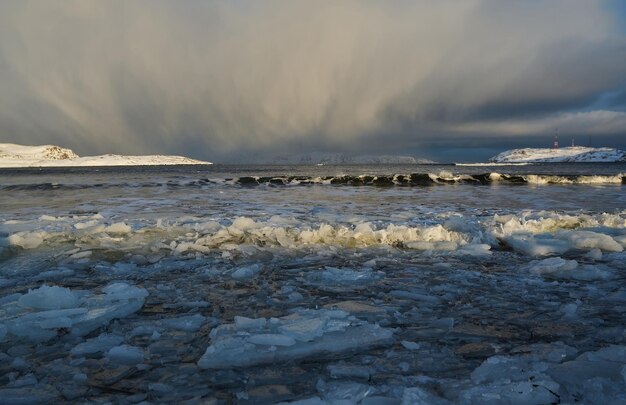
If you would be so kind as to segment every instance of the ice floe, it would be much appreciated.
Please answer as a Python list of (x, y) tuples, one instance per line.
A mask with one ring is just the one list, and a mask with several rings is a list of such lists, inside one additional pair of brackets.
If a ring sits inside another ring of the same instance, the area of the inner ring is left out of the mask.
[(57, 336), (62, 332), (75, 336), (83, 336), (116, 318), (122, 318), (134, 313), (142, 307), (145, 298), (148, 294), (146, 290), (124, 283), (113, 283), (103, 288), (103, 294), (93, 294), (81, 292), (74, 292), (66, 288), (44, 285), (25, 294), (20, 294), (9, 301), (3, 302), (0, 314), (0, 322), (6, 329), (9, 336), (28, 339), (37, 342), (45, 341)]
[(575, 260), (566, 260), (559, 257), (553, 257), (548, 259), (531, 261), (528, 266), (529, 271), (535, 274), (557, 278), (583, 280), (600, 280), (609, 279), (615, 277), (606, 266), (600, 265), (581, 265)]
[(333, 356), (370, 349), (374, 347), (388, 345), (393, 342), (392, 331), (374, 324), (358, 320), (345, 311), (321, 309), (323, 310), (299, 310), (288, 316), (268, 319), (262, 318), (251, 319), (238, 317), (233, 324), (221, 325), (211, 331), (211, 344), (197, 363), (199, 367), (205, 369), (226, 369), (289, 361), (296, 361), (316, 356)]

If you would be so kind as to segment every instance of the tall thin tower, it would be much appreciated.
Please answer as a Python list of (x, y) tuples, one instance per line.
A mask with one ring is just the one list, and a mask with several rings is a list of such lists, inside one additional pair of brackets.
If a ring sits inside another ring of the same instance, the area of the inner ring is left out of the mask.
[(555, 150), (559, 148), (558, 135), (558, 128), (556, 128), (555, 131), (553, 143), (553, 149), (555, 149)]

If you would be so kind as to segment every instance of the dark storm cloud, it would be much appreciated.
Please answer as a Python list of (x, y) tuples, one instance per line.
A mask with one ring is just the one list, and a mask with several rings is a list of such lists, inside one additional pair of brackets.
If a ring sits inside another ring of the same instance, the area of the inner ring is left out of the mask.
[(606, 108), (609, 108), (624, 111), (626, 110), (626, 86), (618, 90), (613, 91), (603, 94), (600, 99), (599, 103)]
[[(568, 110), (584, 108), (594, 103), (602, 96), (606, 89), (611, 89), (622, 80), (626, 71), (626, 57), (620, 62), (616, 55), (626, 55), (626, 42), (609, 42), (581, 43), (573, 41), (564, 41), (539, 50), (533, 62), (521, 68), (516, 76), (506, 83), (497, 95), (465, 108), (456, 106), (460, 114), (444, 116), (445, 118), (476, 119), (496, 119), (550, 114)], [(432, 103), (445, 112), (455, 105), (445, 101), (453, 98), (454, 91), (450, 91), (445, 99), (438, 103)], [(470, 76), (460, 79), (457, 75), (456, 81), (471, 82)]]
[(515, 137), (549, 133), (556, 124), (566, 131), (585, 131), (596, 136), (623, 136), (625, 113), (606, 107), (591, 109), (605, 93), (622, 89), (626, 64), (626, 42), (622, 25), (603, 0), (500, 1), (490, 0), (430, 0), (386, 2), (364, 1), (182, 1), (4, 0), (0, 6), (0, 141), (63, 144), (84, 153), (124, 152), (133, 153), (184, 153), (219, 161), (221, 157), (255, 152), (319, 150), (394, 151), (439, 145), (441, 140), (472, 145), (494, 136)]

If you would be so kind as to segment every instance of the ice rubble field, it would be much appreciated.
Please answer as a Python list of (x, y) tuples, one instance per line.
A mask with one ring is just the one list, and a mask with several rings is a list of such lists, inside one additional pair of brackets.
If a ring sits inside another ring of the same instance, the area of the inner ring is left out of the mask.
[(34, 219), (8, 219), (2, 224), (0, 294), (0, 403), (44, 403), (59, 400), (128, 403), (190, 401), (257, 403), (338, 404), (549, 404), (621, 404), (626, 402), (626, 211), (596, 214), (565, 214), (548, 211), (526, 211), (508, 215), (465, 215), (441, 212), (425, 223), (303, 220), (288, 216), (244, 217), (216, 220), (190, 216), (132, 220), (100, 214), (57, 216), (44, 215)]

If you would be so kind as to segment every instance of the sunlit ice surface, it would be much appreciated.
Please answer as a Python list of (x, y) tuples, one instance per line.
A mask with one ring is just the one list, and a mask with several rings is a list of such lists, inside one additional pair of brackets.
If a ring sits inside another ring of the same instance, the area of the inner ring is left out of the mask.
[(255, 403), (474, 404), (619, 403), (626, 401), (626, 195), (623, 184), (626, 165), (617, 163), (463, 167), (438, 165), (356, 166), (242, 166), (0, 170), (0, 396), (5, 402), (28, 401)]

